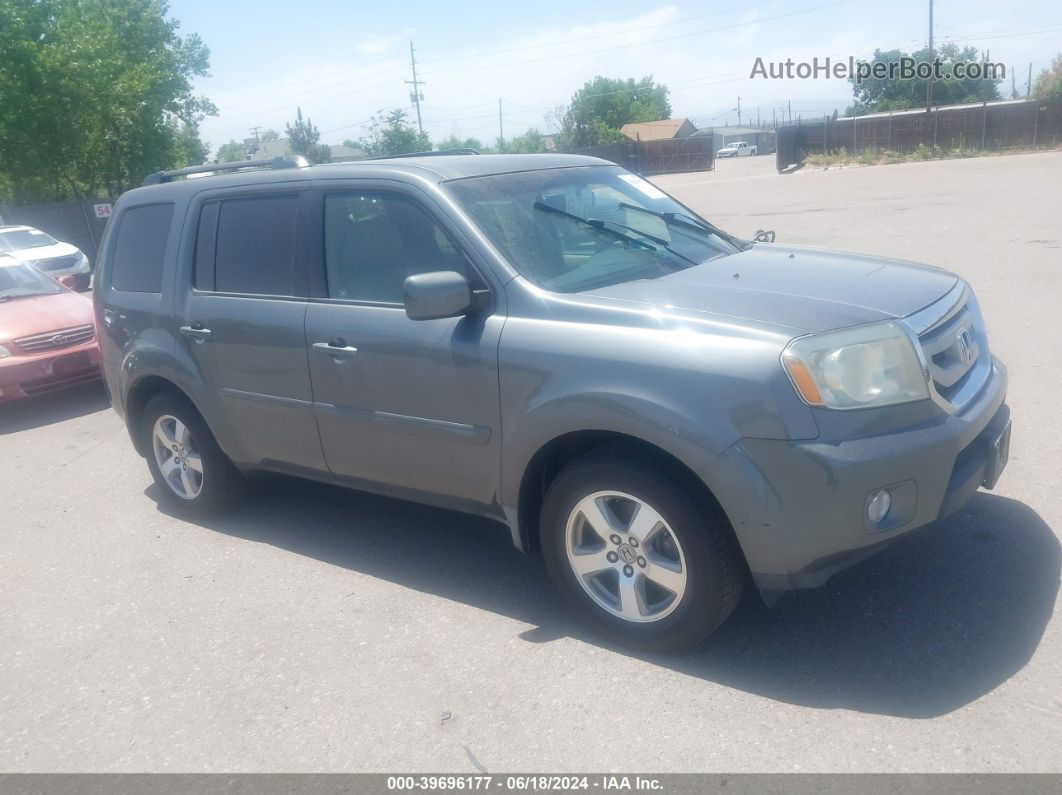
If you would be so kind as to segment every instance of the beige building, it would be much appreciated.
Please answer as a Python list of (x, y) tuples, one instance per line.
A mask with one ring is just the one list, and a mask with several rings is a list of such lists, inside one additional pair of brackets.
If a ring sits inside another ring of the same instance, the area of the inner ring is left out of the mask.
[(649, 141), (690, 137), (698, 128), (686, 117), (646, 122), (630, 123), (623, 125), (620, 129), (621, 133), (632, 140), (639, 141)]

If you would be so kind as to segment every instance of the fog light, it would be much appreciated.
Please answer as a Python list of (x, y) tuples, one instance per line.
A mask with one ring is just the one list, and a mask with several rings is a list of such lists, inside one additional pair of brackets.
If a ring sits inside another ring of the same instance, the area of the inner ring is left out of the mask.
[(891, 496), (888, 490), (884, 489), (879, 491), (872, 497), (867, 506), (867, 514), (870, 521), (875, 524), (880, 523), (887, 515), (891, 507), (892, 501)]

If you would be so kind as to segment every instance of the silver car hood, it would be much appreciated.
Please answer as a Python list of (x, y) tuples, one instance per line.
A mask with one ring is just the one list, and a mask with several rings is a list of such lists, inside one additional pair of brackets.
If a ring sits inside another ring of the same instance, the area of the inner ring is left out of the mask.
[(661, 312), (692, 312), (747, 319), (808, 334), (909, 315), (939, 299), (957, 283), (957, 276), (941, 269), (900, 260), (803, 247), (760, 243), (744, 251), (658, 278), (633, 281), (587, 291), (584, 296), (645, 304)]

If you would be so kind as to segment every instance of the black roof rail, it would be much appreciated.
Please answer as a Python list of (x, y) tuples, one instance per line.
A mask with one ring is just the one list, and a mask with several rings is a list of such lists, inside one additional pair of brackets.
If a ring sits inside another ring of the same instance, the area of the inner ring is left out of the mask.
[(481, 154), (478, 150), (471, 148), (454, 148), (452, 149), (423, 151), (389, 155), (376, 156), (365, 159), (368, 160), (376, 160), (387, 159), (438, 156), (477, 155)]
[(149, 175), (145, 178), (142, 184), (146, 186), (169, 182), (177, 177), (193, 175), (267, 168), (275, 169), (299, 168), (309, 166), (310, 162), (301, 156), (279, 156), (268, 159), (250, 160), (240, 160), (224, 163), (202, 165), (173, 170), (156, 172)]

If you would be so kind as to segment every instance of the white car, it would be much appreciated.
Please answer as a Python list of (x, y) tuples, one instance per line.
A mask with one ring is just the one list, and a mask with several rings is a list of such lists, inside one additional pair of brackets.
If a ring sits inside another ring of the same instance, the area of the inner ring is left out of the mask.
[(88, 289), (91, 278), (91, 268), (89, 260), (85, 254), (73, 245), (56, 240), (44, 232), (29, 226), (13, 225), (0, 227), (0, 252), (5, 252), (19, 261), (32, 265), (39, 270), (56, 279), (65, 276), (74, 276), (77, 289), (82, 290)]
[(749, 144), (743, 141), (738, 141), (727, 144), (717, 152), (717, 158), (750, 156), (757, 154), (757, 146)]

